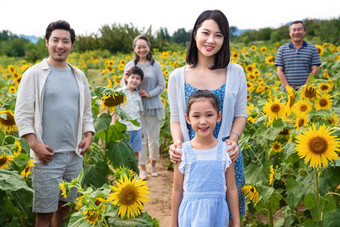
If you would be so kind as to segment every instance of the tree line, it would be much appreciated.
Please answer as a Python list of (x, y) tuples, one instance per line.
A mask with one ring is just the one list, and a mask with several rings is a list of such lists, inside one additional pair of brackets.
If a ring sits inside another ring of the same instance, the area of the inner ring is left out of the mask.
[[(185, 50), (190, 38), (191, 30), (187, 31), (183, 28), (179, 28), (171, 36), (166, 28), (161, 28), (154, 33), (152, 27), (139, 29), (132, 24), (115, 24), (109, 25), (103, 25), (96, 34), (84, 35), (77, 36), (76, 44), (74, 51), (81, 53), (91, 51), (101, 56), (106, 57), (116, 53), (130, 53), (134, 50), (132, 44), (135, 37), (140, 34), (144, 34), (148, 36), (150, 40), (152, 48), (156, 48), (160, 51), (167, 50), (176, 51), (181, 50)], [(44, 38), (40, 38), (38, 42), (34, 44), (27, 39), (19, 36), (7, 30), (0, 31), (0, 56), (5, 55), (11, 57), (22, 57), (29, 61), (34, 62), (48, 56)], [(307, 29), (306, 40), (318, 44), (326, 42), (332, 43), (336, 45), (340, 45), (340, 17), (335, 19), (323, 20), (308, 19), (304, 20)], [(289, 39), (288, 24), (275, 29), (269, 27), (256, 30), (248, 30), (237, 36), (237, 27), (234, 26), (230, 27), (230, 34), (231, 42), (240, 43), (244, 45), (248, 45), (257, 41), (262, 41), (268, 43), (274, 43)]]

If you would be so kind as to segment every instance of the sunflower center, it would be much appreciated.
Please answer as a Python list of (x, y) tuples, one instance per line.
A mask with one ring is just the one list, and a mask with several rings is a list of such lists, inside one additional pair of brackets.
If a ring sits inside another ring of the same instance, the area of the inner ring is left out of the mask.
[(301, 120), (300, 118), (298, 123), (299, 127), (302, 127), (304, 125), (305, 121), (302, 117)]
[(295, 96), (291, 96), (293, 95), (289, 96), (290, 98), (290, 103), (289, 104), (291, 108), (295, 102)]
[(253, 193), (255, 192), (255, 191), (253, 187), (249, 190)]
[(300, 111), (306, 111), (307, 109), (307, 105), (303, 104), (301, 105), (300, 106)]
[(320, 99), (319, 101), (319, 105), (322, 107), (327, 106), (328, 102), (326, 99)]
[(307, 87), (305, 91), (305, 96), (308, 98), (314, 98), (315, 97), (317, 92), (315, 88), (311, 87)]
[(326, 85), (322, 85), (320, 88), (322, 91), (327, 90), (330, 88)]
[(271, 111), (275, 113), (278, 113), (280, 110), (280, 105), (278, 104), (273, 104), (271, 107)]
[(26, 166), (24, 170), (26, 174), (30, 169), (28, 166)]
[(128, 206), (134, 204), (137, 199), (138, 193), (136, 188), (132, 185), (127, 185), (127, 186), (123, 188), (119, 195), (119, 200), (123, 205), (127, 205)]
[(10, 112), (5, 112), (5, 113), (7, 117), (7, 119), (1, 118), (0, 116), (0, 123), (3, 125), (11, 126), (15, 124), (14, 117)]
[(0, 166), (3, 166), (5, 163), (6, 165), (6, 163), (8, 159), (6, 157), (2, 157), (1, 159), (0, 157)]
[(316, 137), (311, 138), (308, 143), (308, 146), (313, 153), (315, 154), (319, 154), (320, 155), (326, 152), (327, 148), (328, 148), (328, 144), (326, 139), (319, 136), (314, 136)]

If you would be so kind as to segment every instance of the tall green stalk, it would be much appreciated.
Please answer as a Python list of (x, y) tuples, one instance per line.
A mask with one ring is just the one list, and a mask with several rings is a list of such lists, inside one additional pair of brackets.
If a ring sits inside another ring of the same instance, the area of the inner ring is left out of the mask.
[(318, 217), (318, 221), (321, 220), (322, 216), (321, 211), (320, 201), (319, 188), (319, 175), (318, 168), (314, 168), (315, 180), (315, 188), (316, 186), (315, 190), (316, 196), (317, 209)]

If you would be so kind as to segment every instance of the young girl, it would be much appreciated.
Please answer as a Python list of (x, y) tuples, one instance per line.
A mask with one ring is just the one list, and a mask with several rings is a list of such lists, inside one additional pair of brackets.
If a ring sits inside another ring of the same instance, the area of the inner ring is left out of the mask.
[(229, 209), (233, 222), (233, 226), (240, 226), (240, 222), (237, 190), (235, 180), (234, 164), (226, 151), (228, 147), (224, 142), (218, 140), (214, 137), (213, 132), (217, 122), (221, 121), (221, 114), (217, 97), (212, 93), (207, 90), (198, 90), (189, 97), (187, 104), (185, 117), (188, 124), (190, 124), (195, 132), (195, 136), (191, 141), (185, 142), (182, 146), (181, 152), (183, 153), (181, 162), (175, 164), (172, 198), (172, 213), (171, 226), (194, 226), (201, 227), (228, 226), (229, 220)]

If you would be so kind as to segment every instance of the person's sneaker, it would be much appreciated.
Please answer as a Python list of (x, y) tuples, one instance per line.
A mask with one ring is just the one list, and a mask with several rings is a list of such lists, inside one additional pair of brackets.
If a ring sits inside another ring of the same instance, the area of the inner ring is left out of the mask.
[(148, 180), (147, 179), (147, 172), (143, 170), (141, 170), (140, 173), (140, 179)]
[(154, 177), (157, 177), (158, 176), (158, 172), (156, 167), (152, 167), (151, 171), (151, 175)]

